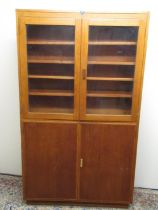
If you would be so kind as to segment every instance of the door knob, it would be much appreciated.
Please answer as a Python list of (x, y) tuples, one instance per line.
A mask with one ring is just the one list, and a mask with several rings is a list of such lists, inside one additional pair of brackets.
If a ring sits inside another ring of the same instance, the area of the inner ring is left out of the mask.
[(80, 168), (83, 168), (83, 158), (81, 158), (80, 161)]

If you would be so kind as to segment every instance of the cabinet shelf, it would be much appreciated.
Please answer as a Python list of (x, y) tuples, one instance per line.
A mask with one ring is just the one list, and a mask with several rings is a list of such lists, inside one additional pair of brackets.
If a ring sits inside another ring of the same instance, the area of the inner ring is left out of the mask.
[(97, 115), (95, 114), (104, 115), (129, 115), (131, 114), (131, 110), (118, 108), (98, 108), (100, 109), (96, 108), (88, 108), (87, 111), (88, 114)]
[(43, 39), (29, 39), (27, 42), (27, 44), (29, 44), (33, 45), (31, 44), (36, 45), (73, 45), (76, 43), (74, 41), (64, 40), (57, 40)]
[(131, 92), (123, 91), (88, 91), (87, 96), (90, 97), (109, 97), (124, 98), (132, 98), (132, 94)]
[(118, 65), (135, 65), (135, 57), (131, 56), (89, 56), (88, 63), (89, 64), (103, 64)]
[(31, 105), (30, 110), (30, 112), (46, 113), (52, 113), (50, 114), (54, 113), (58, 114), (56, 113), (72, 114), (73, 113), (73, 109), (72, 108), (64, 107), (65, 108), (57, 107), (42, 106), (40, 105), (41, 106), (35, 105)]
[(125, 78), (121, 77), (123, 78), (117, 77), (87, 77), (87, 80), (94, 80), (99, 81), (97, 80), (104, 81), (132, 81), (135, 79), (131, 78), (127, 78), (123, 77)]
[(55, 79), (68, 80), (72, 80), (75, 78), (72, 76), (58, 76), (44, 75), (29, 75), (28, 78), (33, 79)]
[(37, 55), (35, 56), (28, 56), (28, 63), (50, 63), (65, 64), (74, 64), (74, 57), (68, 56), (43, 56)]
[(36, 96), (74, 96), (74, 93), (72, 91), (66, 90), (42, 90), (34, 89), (29, 91), (29, 95)]
[(89, 40), (89, 45), (127, 45), (131, 46), (132, 45), (136, 45), (136, 42), (134, 41), (127, 41), (113, 40), (105, 40), (107, 41), (103, 40), (91, 40), (90, 42)]

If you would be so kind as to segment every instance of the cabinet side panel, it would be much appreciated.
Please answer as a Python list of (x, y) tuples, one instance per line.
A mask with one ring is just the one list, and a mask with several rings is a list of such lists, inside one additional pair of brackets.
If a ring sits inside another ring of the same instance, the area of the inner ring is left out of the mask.
[(76, 124), (52, 123), (38, 123), (35, 122), (31, 123), (23, 123), (23, 132), (24, 136), (23, 141), (23, 147), (24, 151), (23, 155), (24, 163), (24, 171), (25, 199), (28, 200), (76, 200), (76, 166), (77, 126)]

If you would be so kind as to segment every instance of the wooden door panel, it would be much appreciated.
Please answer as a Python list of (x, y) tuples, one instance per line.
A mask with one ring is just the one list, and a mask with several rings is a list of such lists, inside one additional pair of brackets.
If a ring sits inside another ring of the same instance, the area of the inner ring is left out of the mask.
[(131, 197), (131, 189), (133, 173), (133, 156), (135, 145), (136, 125), (99, 124), (82, 124), (81, 131), (81, 158), (83, 158), (83, 167), (80, 172), (80, 199), (84, 201), (102, 202), (113, 203), (125, 203), (130, 201)]
[(72, 200), (76, 198), (76, 162), (77, 130), (77, 124), (51, 123), (24, 123), (23, 128), (24, 135), (23, 144), (23, 157), (24, 161), (23, 165), (24, 173), (24, 194), (26, 200), (32, 200), (36, 199), (47, 200)]

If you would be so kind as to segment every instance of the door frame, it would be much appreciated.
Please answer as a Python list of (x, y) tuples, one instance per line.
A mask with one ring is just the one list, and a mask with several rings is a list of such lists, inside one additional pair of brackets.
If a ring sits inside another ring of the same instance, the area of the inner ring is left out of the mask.
[[(17, 27), (18, 41), (18, 47), (19, 55), (21, 55), (19, 58), (19, 87), (20, 91), (21, 109), (21, 116), (22, 118), (37, 119), (58, 119), (77, 120), (79, 116), (79, 82), (80, 60), (80, 44), (81, 34), (80, 36), (81, 30), (81, 18), (77, 15), (73, 17), (66, 17), (66, 18), (58, 16), (58, 15), (54, 17), (45, 17), (45, 14), (41, 14), (44, 16), (42, 17), (35, 17), (25, 16), (19, 17), (18, 22), (19, 23)], [(75, 28), (75, 34), (74, 55), (74, 107), (74, 111), (72, 114), (62, 113), (40, 113), (31, 112), (29, 111), (28, 90), (28, 80), (27, 59), (27, 42), (26, 25), (30, 25), (55, 25), (74, 26)]]
[[(107, 14), (102, 18), (96, 15), (97, 16), (93, 15), (88, 15), (83, 18), (82, 25), (82, 32), (81, 55), (81, 63), (80, 86), (80, 119), (83, 120), (89, 121), (93, 120), (98, 121), (134, 121), (138, 119), (139, 115), (140, 102), (141, 94), (142, 83), (143, 71), (144, 57), (146, 56), (144, 55), (145, 49), (145, 45), (146, 37), (145, 39), (146, 31), (146, 23), (147, 13), (145, 17), (144, 18), (144, 14), (138, 15), (131, 15), (131, 17), (121, 14), (117, 14), (117, 16), (114, 14)], [(113, 115), (93, 114), (87, 114), (86, 111), (86, 105), (87, 85), (87, 81), (86, 79), (88, 63), (88, 42), (89, 30), (89, 26), (135, 26), (139, 27), (138, 34), (137, 46), (136, 55), (136, 59), (135, 70), (133, 90), (132, 101), (131, 115)]]

